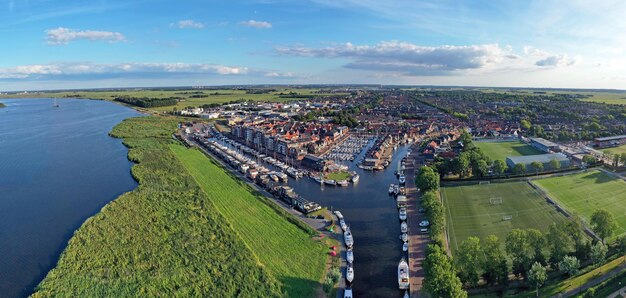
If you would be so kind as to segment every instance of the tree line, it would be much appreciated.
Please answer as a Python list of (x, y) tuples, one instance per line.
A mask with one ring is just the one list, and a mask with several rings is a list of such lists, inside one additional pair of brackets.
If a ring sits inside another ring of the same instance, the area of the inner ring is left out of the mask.
[(179, 97), (159, 98), (137, 97), (121, 96), (114, 99), (116, 101), (121, 102), (135, 106), (147, 108), (176, 105), (181, 98)]

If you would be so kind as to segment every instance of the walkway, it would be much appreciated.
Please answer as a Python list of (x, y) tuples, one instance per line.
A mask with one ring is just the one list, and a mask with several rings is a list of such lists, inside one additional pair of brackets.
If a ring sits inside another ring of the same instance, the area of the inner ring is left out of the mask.
[(417, 157), (420, 153), (416, 150), (416, 146), (412, 146), (412, 151), (407, 160), (405, 172), (407, 179), (406, 185), (407, 197), (409, 201), (409, 205), (407, 212), (409, 227), (409, 250), (410, 288), (410, 296), (414, 298), (419, 297), (424, 297), (420, 293), (423, 285), (423, 281), (425, 273), (422, 266), (426, 255), (427, 246), (430, 241), (429, 235), (420, 233), (419, 222), (424, 219), (423, 215), (418, 212), (419, 208), (419, 194), (415, 185), (415, 173), (419, 166)]

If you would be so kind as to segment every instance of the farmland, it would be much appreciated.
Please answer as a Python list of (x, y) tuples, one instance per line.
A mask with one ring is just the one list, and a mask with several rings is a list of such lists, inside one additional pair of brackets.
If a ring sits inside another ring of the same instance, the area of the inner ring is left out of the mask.
[[(304, 257), (294, 258), (291, 252), (271, 251), (277, 233), (281, 231), (297, 240), (298, 247), (317, 247), (303, 230), (294, 227), (286, 218), (257, 206), (255, 217), (264, 224), (263, 216), (268, 216), (274, 231), (265, 236), (264, 243), (252, 242), (250, 232), (242, 232), (240, 224), (233, 222), (219, 206), (214, 193), (207, 193), (198, 184), (196, 179), (176, 156), (182, 149), (173, 144), (171, 134), (176, 128), (177, 120), (161, 117), (139, 117), (126, 120), (114, 128), (111, 134), (122, 139), (129, 148), (129, 159), (137, 163), (132, 169), (132, 174), (139, 182), (139, 187), (105, 206), (100, 212), (85, 222), (74, 234), (56, 265), (34, 291), (33, 297), (106, 297), (159, 296), (231, 297), (236, 296), (277, 297), (292, 293), (311, 294), (291, 287), (312, 283), (321, 278), (320, 262), (325, 261), (319, 249)], [(247, 190), (231, 180), (226, 179), (222, 183), (232, 186), (227, 189), (219, 188), (220, 195), (231, 199), (240, 196), (247, 200), (256, 199)], [(287, 255), (293, 269), (281, 269), (272, 260)], [(307, 278), (303, 280), (302, 266), (309, 266)], [(278, 272), (294, 274), (286, 279), (284, 275), (274, 275)], [(245, 208), (249, 213), (256, 210)]]
[(588, 172), (572, 175), (535, 180), (534, 183), (539, 186), (553, 199), (557, 201), (563, 207), (569, 211), (579, 214), (588, 222), (593, 212), (598, 209), (603, 208), (612, 213), (617, 221), (619, 226), (616, 235), (626, 232), (626, 183), (622, 180), (615, 178), (596, 170)]
[(268, 199), (259, 194), (253, 194), (244, 183), (230, 176), (222, 169), (197, 150), (191, 150), (178, 145), (170, 147), (177, 157), (189, 171), (201, 187), (204, 192), (220, 213), (267, 270), (280, 281), (290, 297), (312, 297), (324, 270), (327, 247), (323, 243), (312, 241), (310, 233), (285, 220), (284, 216), (291, 215), (280, 214), (274, 209), (269, 206), (273, 202), (263, 202)]
[[(554, 222), (562, 222), (566, 220), (565, 216), (560, 213), (525, 182), (510, 182), (508, 183), (493, 183), (484, 185), (448, 186), (442, 188), (442, 198), (446, 209), (447, 225), (451, 248), (453, 252), (457, 249), (459, 244), (469, 236), (476, 236), (483, 239), (492, 234), (503, 240), (510, 230), (517, 228), (533, 228), (544, 231)], [(512, 216), (511, 220), (504, 220), (504, 216)], [(491, 203), (501, 201), (501, 203), (493, 204)]]
[(494, 160), (505, 160), (509, 156), (519, 156), (540, 154), (543, 153), (533, 147), (521, 142), (517, 141), (504, 141), (498, 142), (479, 141), (473, 143), (478, 147), (488, 156)]

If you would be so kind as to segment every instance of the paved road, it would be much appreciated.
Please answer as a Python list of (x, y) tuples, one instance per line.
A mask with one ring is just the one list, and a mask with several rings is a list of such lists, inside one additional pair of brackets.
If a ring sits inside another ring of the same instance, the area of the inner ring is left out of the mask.
[(427, 246), (430, 241), (429, 235), (420, 233), (419, 222), (425, 218), (418, 212), (419, 206), (419, 194), (415, 185), (415, 174), (419, 165), (417, 160), (418, 152), (414, 146), (406, 164), (405, 174), (407, 178), (406, 186), (407, 196), (409, 202), (409, 206), (407, 212), (409, 227), (409, 258), (410, 280), (410, 297), (424, 297), (421, 294), (424, 276), (423, 262), (425, 258)]

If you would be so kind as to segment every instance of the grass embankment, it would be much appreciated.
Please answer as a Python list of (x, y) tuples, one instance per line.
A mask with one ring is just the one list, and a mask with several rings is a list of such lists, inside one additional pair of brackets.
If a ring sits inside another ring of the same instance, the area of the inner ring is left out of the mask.
[[(450, 246), (453, 252), (457, 250), (459, 244), (470, 236), (476, 236), (483, 239), (492, 234), (501, 239), (505, 239), (510, 230), (517, 228), (523, 229), (532, 228), (544, 231), (554, 222), (562, 222), (566, 220), (565, 216), (560, 213), (532, 188), (526, 182), (510, 182), (508, 183), (493, 183), (484, 185), (452, 186), (444, 187), (441, 192), (446, 211), (446, 221), (450, 242)], [(512, 220), (504, 220), (503, 216), (511, 216)], [(502, 203), (492, 204), (499, 201)]]
[(563, 207), (569, 211), (581, 215), (585, 221), (589, 222), (592, 214), (598, 209), (605, 209), (612, 213), (616, 220), (619, 226), (613, 238), (626, 232), (626, 183), (622, 180), (615, 178), (597, 170), (593, 170), (585, 173), (542, 179), (533, 181), (536, 185), (540, 186), (551, 198), (557, 201)]
[[(272, 264), (265, 264), (247, 244), (218, 209), (212, 197), (207, 195), (172, 152), (171, 134), (176, 128), (177, 120), (155, 117), (140, 117), (126, 120), (114, 128), (111, 134), (124, 139), (124, 143), (129, 147), (129, 158), (138, 163), (132, 169), (132, 175), (141, 183), (136, 189), (123, 195), (103, 208), (101, 212), (86, 221), (75, 233), (59, 260), (57, 265), (37, 287), (33, 297), (129, 297), (134, 296), (235, 297), (284, 296), (289, 285), (272, 274)], [(237, 194), (246, 196), (247, 191), (236, 185), (227, 191), (230, 198)], [(290, 224), (285, 220), (273, 227), (279, 231)], [(305, 263), (311, 259), (293, 259), (293, 263)], [(262, 246), (269, 246), (272, 240), (268, 239)]]
[(286, 221), (283, 215), (277, 213), (275, 209), (268, 205), (274, 202), (263, 202), (268, 199), (259, 194), (253, 194), (247, 185), (240, 180), (236, 180), (198, 150), (194, 149), (187, 149), (177, 144), (170, 147), (176, 156), (190, 172), (220, 213), (269, 272), (280, 281), (290, 297), (311, 297), (324, 273), (326, 254), (328, 248), (323, 242), (315, 242), (311, 239), (312, 234)]
[(533, 147), (518, 141), (494, 142), (481, 141), (473, 143), (478, 147), (488, 156), (494, 160), (501, 160), (505, 161), (507, 157), (512, 156), (520, 156), (541, 154), (544, 153), (538, 150)]

